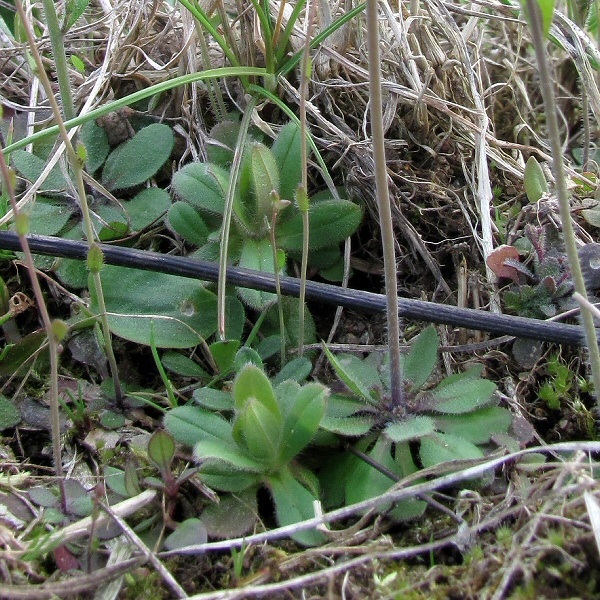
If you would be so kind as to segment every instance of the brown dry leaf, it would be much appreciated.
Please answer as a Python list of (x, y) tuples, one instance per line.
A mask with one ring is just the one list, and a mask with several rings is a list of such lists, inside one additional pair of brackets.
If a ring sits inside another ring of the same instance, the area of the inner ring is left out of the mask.
[(507, 245), (501, 245), (491, 252), (485, 262), (498, 278), (510, 279), (516, 283), (519, 281), (519, 271), (513, 266), (506, 264), (507, 260), (519, 261), (519, 252), (515, 247)]

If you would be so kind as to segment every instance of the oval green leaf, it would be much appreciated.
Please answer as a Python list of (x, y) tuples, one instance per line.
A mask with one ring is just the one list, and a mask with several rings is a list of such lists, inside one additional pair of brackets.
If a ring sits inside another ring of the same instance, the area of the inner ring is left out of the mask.
[[(246, 268), (270, 274), (274, 274), (274, 260), (272, 248), (268, 239), (256, 240), (250, 238), (245, 240), (239, 262), (240, 267)], [(258, 290), (238, 287), (237, 290), (243, 302), (252, 308), (258, 310), (262, 310), (277, 300), (276, 294)]]
[(411, 383), (411, 391), (413, 392), (420, 389), (428, 380), (437, 362), (437, 352), (439, 345), (439, 339), (436, 331), (433, 326), (429, 326), (420, 333), (412, 343), (410, 350), (403, 362), (403, 377)]
[(193, 360), (182, 354), (175, 352), (165, 352), (161, 357), (161, 362), (166, 369), (180, 376), (194, 378), (197, 380), (208, 380), (212, 377)]
[(201, 440), (211, 439), (234, 446), (233, 439), (231, 435), (231, 424), (215, 413), (193, 406), (181, 406), (171, 410), (164, 416), (164, 426), (177, 442), (189, 446), (193, 446)]
[[(156, 347), (173, 348), (183, 348), (195, 346), (214, 333), (216, 329), (216, 296), (202, 287), (194, 280), (163, 274), (112, 266), (105, 266), (101, 273), (110, 330), (116, 335), (134, 342), (149, 345), (153, 332)], [(94, 286), (90, 284), (91, 311), (99, 312)]]
[[(319, 499), (293, 477), (288, 468), (268, 477), (269, 488), (274, 502), (278, 524), (282, 526), (291, 525), (314, 517), (314, 502)], [(324, 535), (314, 530), (309, 530), (297, 533), (291, 536), (295, 541), (306, 546), (320, 545), (324, 540)]]
[(300, 128), (295, 123), (290, 122), (282, 128), (271, 149), (279, 170), (280, 178), (279, 194), (282, 199), (293, 200), (297, 188), (300, 183), (302, 170), (301, 155)]
[(65, 204), (54, 203), (50, 200), (42, 197), (38, 197), (32, 207), (28, 212), (29, 218), (29, 229), (28, 233), (33, 234), (50, 236), (55, 235), (60, 232), (67, 223), (73, 213), (72, 209)]
[(170, 468), (171, 463), (175, 454), (175, 442), (172, 436), (164, 430), (158, 430), (153, 433), (148, 443), (148, 456), (158, 467), (163, 472), (167, 472)]
[(529, 158), (526, 164), (524, 172), (524, 185), (526, 194), (529, 202), (534, 203), (538, 201), (549, 189), (543, 170), (536, 158), (532, 154)]
[(231, 411), (234, 407), (234, 401), (231, 394), (223, 391), (204, 387), (195, 390), (192, 395), (194, 402), (200, 405), (211, 410), (216, 410)]
[(252, 183), (254, 194), (254, 205), (252, 213), (257, 226), (260, 227), (266, 218), (270, 221), (273, 213), (273, 201), (272, 192), (279, 193), (279, 173), (275, 159), (271, 151), (264, 145), (257, 142), (250, 146)]
[(92, 119), (81, 126), (80, 133), (80, 141), (84, 144), (86, 152), (86, 166), (89, 173), (94, 173), (105, 161), (110, 151), (110, 145), (108, 141), (108, 137), (104, 129), (96, 124)]
[(325, 413), (328, 393), (328, 389), (317, 383), (308, 383), (299, 390), (295, 397), (287, 400), (291, 405), (287, 411), (283, 429), (283, 435), (280, 458), (281, 462), (287, 462), (297, 455), (313, 438)]
[(173, 186), (177, 196), (199, 209), (215, 215), (223, 215), (225, 197), (229, 184), (229, 175), (227, 171), (215, 165), (207, 163), (193, 163), (185, 166), (173, 176)]
[(133, 198), (124, 205), (126, 211), (129, 219), (129, 223), (132, 230), (137, 231), (144, 229), (159, 219), (168, 211), (171, 204), (171, 200), (169, 195), (165, 190), (154, 187), (150, 187), (141, 191)]
[(431, 467), (442, 463), (451, 461), (482, 458), (484, 456), (482, 451), (472, 443), (460, 437), (448, 434), (439, 433), (435, 433), (421, 439), (421, 444), (419, 454), (424, 468)]
[(275, 386), (287, 380), (292, 380), (298, 382), (304, 381), (308, 376), (312, 370), (312, 363), (305, 357), (297, 357), (286, 363), (276, 375), (271, 378), (272, 384)]
[(178, 524), (175, 529), (165, 540), (164, 544), (166, 550), (176, 550), (190, 546), (205, 544), (208, 538), (207, 531), (202, 521), (196, 518), (190, 518)]
[(250, 531), (257, 521), (258, 515), (258, 508), (255, 489), (251, 488), (234, 495), (227, 495), (220, 498), (219, 504), (210, 503), (202, 513), (202, 520), (210, 536), (225, 539), (229, 539), (242, 536)]
[(263, 466), (260, 462), (253, 459), (239, 449), (238, 447), (225, 444), (219, 440), (211, 439), (206, 439), (198, 442), (194, 447), (194, 458), (202, 463), (202, 468), (209, 465), (225, 463), (232, 466), (234, 470), (245, 471), (251, 473), (259, 473), (263, 471)]
[[(21, 150), (16, 150), (11, 153), (11, 160), (16, 170), (26, 179), (31, 182), (35, 182), (41, 174), (46, 166), (46, 162), (37, 156), (28, 152)], [(53, 167), (45, 180), (40, 187), (40, 191), (53, 192), (57, 193), (63, 191), (67, 188), (67, 183), (58, 165)]]
[(512, 422), (512, 415), (507, 409), (500, 407), (492, 406), (468, 413), (456, 415), (444, 415), (435, 417), (434, 421), (437, 429), (443, 432), (458, 436), (475, 444), (483, 444), (489, 441), (491, 437), (500, 434), (506, 434)]
[(324, 344), (323, 347), (324, 351), (329, 361), (333, 367), (337, 375), (348, 388), (353, 393), (357, 395), (370, 404), (376, 403), (376, 399), (373, 397), (372, 392), (382, 391), (383, 385), (380, 377), (375, 367), (353, 355), (345, 354), (334, 356)]
[(188, 202), (178, 201), (173, 204), (168, 211), (168, 221), (170, 228), (187, 242), (196, 246), (202, 246), (207, 242), (210, 231), (199, 214)]
[(277, 412), (272, 412), (257, 397), (250, 397), (242, 410), (238, 412), (234, 426), (234, 438), (239, 431), (238, 444), (243, 445), (249, 456), (259, 462), (273, 465), (279, 454), (282, 442), (283, 426), (281, 415)]
[[(310, 249), (315, 250), (331, 246), (339, 243), (356, 231), (362, 219), (362, 212), (359, 206), (349, 201), (343, 200), (329, 200), (311, 206), (309, 210), (310, 238), (309, 245)], [(285, 250), (298, 252), (302, 250), (303, 236), (302, 217), (300, 213), (296, 213), (288, 220), (278, 225), (276, 229), (277, 246)]]
[(389, 424), (385, 430), (385, 435), (391, 440), (398, 443), (418, 439), (435, 431), (435, 423), (432, 418), (425, 416), (415, 416), (409, 418), (405, 421), (400, 421)]
[(349, 437), (356, 437), (365, 435), (370, 431), (374, 424), (374, 420), (372, 417), (360, 416), (334, 417), (326, 416), (321, 419), (320, 428), (329, 432)]
[(125, 189), (139, 185), (153, 177), (168, 159), (174, 144), (173, 132), (169, 126), (162, 124), (152, 124), (142, 129), (131, 139), (124, 143), (111, 153), (107, 159), (102, 174), (102, 183), (110, 190)]
[(255, 398), (262, 404), (272, 413), (281, 417), (280, 412), (271, 383), (263, 371), (253, 364), (247, 364), (239, 373), (234, 382), (233, 390), (233, 394), (235, 401), (235, 406), (237, 410), (242, 410), (248, 401)]
[(489, 403), (493, 398), (496, 386), (493, 382), (481, 379), (463, 378), (443, 386), (439, 386), (432, 392), (432, 409), (438, 412), (454, 414), (466, 413), (482, 407)]

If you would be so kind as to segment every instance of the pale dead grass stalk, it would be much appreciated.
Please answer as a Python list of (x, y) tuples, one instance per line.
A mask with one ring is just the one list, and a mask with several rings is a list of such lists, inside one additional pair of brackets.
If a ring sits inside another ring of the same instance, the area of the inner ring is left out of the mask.
[[(399, 560), (424, 554), (452, 545), (465, 551), (478, 542), (479, 535), (488, 530), (493, 530), (508, 519), (522, 519), (525, 524), (516, 537), (512, 548), (493, 570), (494, 575), (485, 589), (485, 598), (495, 589), (498, 600), (520, 569), (533, 568), (535, 557), (546, 550), (546, 544), (536, 544), (541, 525), (547, 522), (557, 522), (574, 533), (590, 531), (590, 526), (585, 520), (584, 490), (596, 496), (600, 495), (598, 484), (590, 476), (586, 457), (600, 449), (600, 443), (567, 443), (533, 448), (481, 462), (448, 474), (439, 476), (426, 483), (411, 485), (410, 480), (451, 468), (451, 465), (443, 465), (420, 472), (398, 484), (391, 490), (374, 499), (327, 513), (309, 521), (234, 540), (209, 543), (160, 554), (164, 557), (180, 554), (218, 552), (235, 547), (258, 546), (321, 523), (333, 523), (394, 500), (416, 497), (422, 493), (441, 490), (493, 472), (504, 465), (517, 464), (514, 480), (529, 479), (531, 468), (536, 469), (538, 485), (525, 484), (523, 488), (515, 487), (503, 501), (482, 511), (484, 500), (475, 493), (459, 495), (455, 511), (465, 517), (469, 513), (472, 524), (462, 523), (452, 533), (437, 541), (404, 548), (386, 547), (391, 540), (385, 536), (373, 542), (375, 546), (363, 542), (355, 546), (350, 541), (357, 532), (350, 533), (347, 539), (300, 553), (290, 560), (311, 562), (311, 558), (332, 556), (338, 557), (336, 565), (315, 569), (310, 573), (274, 583), (252, 582), (238, 590), (225, 590), (200, 594), (190, 597), (199, 600), (228, 600), (245, 597), (260, 597), (285, 590), (292, 590), (322, 583), (330, 578), (366, 565), (373, 565), (376, 561)], [(572, 458), (530, 466), (519, 467), (519, 459), (537, 452), (557, 457), (564, 453), (572, 454)], [(580, 514), (581, 518), (564, 518), (576, 512)], [(359, 557), (349, 558), (358, 553)]]
[[(38, 310), (46, 333), (50, 364), (50, 387), (49, 391), (50, 405), (50, 419), (52, 438), (52, 450), (55, 472), (57, 477), (60, 493), (60, 500), (62, 508), (66, 508), (66, 499), (63, 474), (61, 447), (60, 417), (58, 399), (58, 378), (59, 340), (53, 326), (45, 301), (33, 260), (26, 237), (23, 233), (19, 233), (21, 245), (37, 305)], [(20, 215), (16, 202), (11, 172), (1, 152), (0, 153), (0, 171), (2, 176), (4, 189), (8, 197), (16, 218)]]
[[(57, 102), (54, 96), (51, 84), (43, 66), (30, 23), (27, 19), (22, 7), (18, 3), (17, 8), (23, 25), (28, 42), (29, 49), (37, 67), (37, 77), (43, 86), (45, 91), (62, 140), (65, 145), (68, 160), (72, 170), (83, 220), (83, 227), (87, 241), (91, 249), (96, 241), (87, 200), (87, 196), (82, 176), (83, 166), (82, 162), (71, 142), (71, 137), (74, 132), (68, 133)], [(101, 281), (99, 274), (99, 269), (97, 265), (91, 272), (97, 297), (104, 340), (104, 347), (113, 381), (115, 396), (118, 404), (122, 403), (122, 392), (112, 342), (112, 334), (108, 324)], [(64, 95), (70, 97), (70, 93)]]
[(384, 280), (387, 310), (387, 336), (389, 353), (391, 402), (393, 407), (404, 414), (406, 405), (400, 359), (400, 338), (401, 332), (398, 305), (396, 254), (390, 195), (389, 191), (385, 147), (385, 135), (383, 119), (381, 73), (379, 39), (379, 15), (378, 0), (367, 0), (366, 13), (370, 100), (369, 107), (375, 182), (375, 190), (377, 201), (377, 215), (379, 220), (384, 268)]
[[(242, 547), (243, 545), (258, 544), (288, 537), (298, 532), (315, 528), (325, 523), (329, 524), (349, 518), (368, 510), (376, 509), (384, 505), (406, 499), (413, 499), (420, 495), (438, 491), (449, 486), (457, 486), (465, 481), (483, 476), (506, 464), (510, 464), (527, 455), (537, 453), (559, 455), (557, 454), (579, 452), (592, 453), (600, 451), (600, 442), (566, 442), (539, 447), (534, 447), (497, 457), (471, 461), (456, 461), (439, 465), (428, 469), (424, 469), (404, 479), (381, 495), (355, 504), (337, 509), (305, 521), (245, 537), (187, 547), (179, 550), (160, 553), (161, 557), (179, 554), (193, 554)], [(422, 483), (412, 484), (416, 481), (429, 476), (436, 476), (435, 479)]]
[[(550, 543), (545, 540), (546, 534), (542, 529), (548, 523), (558, 522), (563, 526), (586, 531), (590, 529), (589, 523), (562, 517), (576, 508), (580, 514), (585, 518), (584, 494), (598, 494), (598, 486), (589, 473), (588, 455), (584, 453), (576, 453), (571, 460), (556, 466), (556, 468), (538, 478), (529, 498), (529, 504), (524, 504), (525, 510), (531, 510), (530, 506), (538, 504), (530, 518), (526, 519), (521, 529), (514, 532), (510, 549), (503, 557), (502, 566), (498, 573), (501, 577), (491, 600), (501, 600), (507, 597), (509, 588), (520, 575), (527, 581), (531, 579), (534, 562), (531, 557), (545, 553), (550, 547)], [(563, 550), (553, 545), (552, 550), (563, 552), (564, 559), (573, 563), (576, 568), (583, 569), (584, 565)]]
[(171, 591), (175, 598), (189, 598), (186, 593), (176, 580), (171, 573), (150, 549), (124, 520), (121, 516), (119, 516), (109, 505), (103, 505), (103, 509), (119, 526), (122, 530), (124, 535), (138, 551), (140, 551), (143, 555), (159, 574), (167, 586)]
[(144, 564), (145, 557), (136, 557), (123, 562), (93, 571), (92, 573), (74, 577), (64, 581), (46, 583), (39, 585), (30, 585), (26, 586), (3, 584), (0, 588), (0, 600), (48, 600), (54, 598), (68, 598), (75, 594), (87, 594), (115, 578), (122, 576)]

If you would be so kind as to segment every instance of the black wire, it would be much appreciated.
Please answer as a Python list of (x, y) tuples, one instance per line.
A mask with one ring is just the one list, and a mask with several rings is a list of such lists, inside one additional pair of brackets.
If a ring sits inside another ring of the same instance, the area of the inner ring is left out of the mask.
[[(401, 297), (399, 304), (400, 317), (478, 330), (501, 335), (509, 335), (541, 341), (581, 346), (585, 344), (583, 329), (579, 326), (486, 312), (482, 310), (468, 309)], [(106, 264), (152, 271), (209, 281), (217, 281), (220, 273), (217, 263), (185, 257), (174, 256), (122, 247), (100, 244)], [(386, 296), (365, 291), (349, 289), (323, 283), (306, 281), (306, 300), (350, 308), (371, 313), (386, 312)], [(31, 235), (27, 237), (31, 251), (36, 254), (82, 260), (87, 259), (88, 245), (84, 242), (44, 236)], [(273, 275), (242, 268), (229, 266), (227, 270), (227, 282), (240, 287), (276, 293), (275, 279)], [(281, 291), (285, 295), (299, 297), (300, 279), (285, 276), (280, 276)], [(0, 249), (17, 251), (21, 249), (18, 237), (14, 232), (0, 231)]]

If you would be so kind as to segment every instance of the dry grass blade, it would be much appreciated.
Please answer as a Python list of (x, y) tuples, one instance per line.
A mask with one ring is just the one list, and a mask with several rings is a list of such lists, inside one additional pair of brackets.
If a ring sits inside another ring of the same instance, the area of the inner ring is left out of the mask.
[(74, 596), (93, 592), (101, 585), (114, 578), (121, 576), (144, 563), (146, 558), (138, 557), (112, 566), (97, 570), (90, 574), (76, 577), (63, 581), (39, 585), (16, 586), (3, 584), (0, 588), (0, 600), (43, 600), (57, 598), (68, 598)]
[(584, 491), (584, 498), (586, 507), (590, 521), (594, 535), (599, 554), (600, 554), (600, 505), (597, 499), (588, 491)]
[[(129, 559), (132, 553), (132, 547), (124, 536), (118, 539), (111, 545), (110, 554), (107, 562), (107, 566), (111, 566), (119, 564)], [(116, 600), (117, 597), (123, 585), (124, 576), (115, 578), (115, 579), (101, 586), (94, 594), (94, 600)]]
[[(409, 498), (415, 498), (419, 495), (434, 492), (492, 472), (497, 468), (531, 454), (548, 454), (583, 452), (587, 453), (600, 451), (600, 442), (570, 442), (531, 448), (495, 458), (467, 461), (463, 461), (469, 466), (464, 466), (458, 462), (447, 463), (420, 471), (396, 484), (386, 492), (373, 498), (353, 505), (340, 508), (305, 521), (245, 537), (218, 542), (212, 542), (161, 553), (161, 557), (183, 554), (195, 554), (226, 549), (237, 548), (250, 544), (257, 544), (285, 538), (298, 532), (315, 528), (323, 524), (328, 524), (348, 518), (383, 505)], [(446, 472), (451, 471), (427, 482), (411, 485), (412, 481)]]
[[(88, 534), (92, 525), (93, 521), (92, 517), (87, 517), (58, 530), (46, 539), (47, 545), (52, 545), (72, 541)], [(138, 495), (123, 501), (112, 507), (113, 513), (120, 517), (128, 516), (146, 506), (154, 500), (157, 494), (155, 490), (146, 490)], [(95, 522), (96, 527), (102, 526), (110, 523), (111, 517), (107, 515), (99, 515)]]
[[(476, 571), (487, 569), (489, 579), (480, 597), (504, 598), (506, 590), (516, 582), (524, 566), (536, 563), (534, 557), (546, 554), (552, 543), (552, 529), (554, 525), (562, 527), (563, 535), (574, 540), (574, 549), (581, 536), (587, 535), (590, 528), (583, 520), (585, 515), (584, 494), (600, 494), (598, 484), (587, 475), (586, 455), (590, 451), (597, 451), (599, 444), (563, 444), (533, 449), (498, 458), (439, 477), (426, 484), (411, 486), (409, 482), (401, 482), (399, 488), (371, 501), (368, 506), (375, 506), (386, 499), (411, 496), (424, 485), (429, 492), (490, 472), (501, 465), (513, 464), (516, 457), (524, 457), (541, 452), (551, 454), (573, 452), (572, 458), (534, 466), (525, 462), (516, 469), (512, 478), (513, 484), (502, 501), (495, 505), (488, 505), (477, 492), (464, 490), (456, 500), (455, 513), (469, 521), (458, 526), (453, 532), (434, 542), (401, 548), (385, 547), (389, 540), (386, 536), (377, 538), (376, 546), (352, 541), (352, 533), (342, 546), (341, 540), (322, 546), (316, 551), (305, 551), (297, 554), (293, 559), (295, 563), (310, 562), (313, 555), (338, 557), (336, 565), (323, 567), (305, 575), (293, 577), (278, 582), (268, 583), (269, 576), (259, 578), (260, 584), (254, 579), (241, 589), (204, 593), (190, 597), (199, 600), (228, 600), (245, 597), (262, 597), (286, 590), (290, 591), (318, 585), (370, 564), (418, 556), (449, 546), (459, 547), (465, 551), (480, 539), (484, 532), (495, 529), (502, 523), (512, 519), (516, 522), (518, 533), (507, 552), (501, 546), (490, 549), (485, 565), (474, 563), (472, 568)], [(293, 526), (235, 540), (205, 544), (194, 551), (221, 551), (232, 546), (257, 547), (284, 534), (292, 534)], [(366, 506), (364, 502), (360, 507), (352, 507), (324, 515), (311, 521), (334, 522)], [(532, 468), (538, 472), (536, 486), (529, 486), (527, 473)], [(563, 555), (577, 570), (582, 564), (578, 558), (568, 556), (568, 549)], [(492, 546), (507, 543), (493, 537), (486, 542)], [(420, 585), (427, 586), (427, 574)], [(370, 535), (378, 535), (376, 526)], [(178, 552), (169, 552), (162, 555), (171, 556)], [(285, 571), (285, 562), (278, 569)]]
[(105, 506), (103, 508), (107, 513), (119, 526), (123, 531), (124, 535), (144, 556), (157, 571), (172, 593), (174, 597), (179, 599), (188, 597), (186, 593), (166, 567), (160, 561), (155, 555), (121, 517), (111, 507)]
[[(509, 596), (511, 589), (518, 580), (531, 581), (533, 576), (531, 569), (533, 565), (544, 557), (558, 555), (560, 561), (569, 564), (575, 572), (581, 572), (585, 567), (584, 562), (569, 553), (577, 550), (577, 541), (569, 543), (570, 537), (587, 536), (590, 526), (582, 520), (590, 501), (597, 506), (598, 485), (588, 474), (589, 469), (586, 453), (577, 453), (572, 460), (558, 464), (542, 476), (526, 497), (528, 503), (537, 502), (538, 508), (527, 518), (522, 518), (517, 524), (521, 526), (511, 537), (508, 551), (503, 558), (497, 576), (501, 576), (491, 600), (501, 600)], [(547, 569), (552, 569), (550, 561)]]

